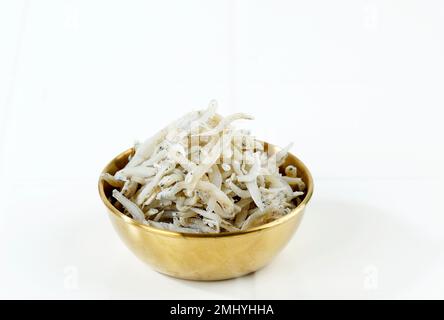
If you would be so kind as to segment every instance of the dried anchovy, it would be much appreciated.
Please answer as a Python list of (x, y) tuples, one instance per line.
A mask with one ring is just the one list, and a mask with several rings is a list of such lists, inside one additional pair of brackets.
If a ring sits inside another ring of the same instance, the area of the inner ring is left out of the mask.
[(234, 232), (255, 227), (276, 219), (290, 212), (301, 200), (305, 185), (295, 166), (287, 165), (280, 174), (279, 167), (284, 164), (292, 144), (271, 155), (264, 151), (264, 146), (246, 131), (234, 128), (231, 123), (236, 120), (252, 120), (251, 116), (239, 113), (224, 118), (216, 113), (217, 104), (213, 100), (207, 109), (188, 113), (142, 143), (135, 145), (135, 152), (125, 167), (113, 174), (103, 174), (101, 178), (114, 188), (112, 195), (124, 209), (124, 213), (141, 223), (170, 231), (195, 233)]

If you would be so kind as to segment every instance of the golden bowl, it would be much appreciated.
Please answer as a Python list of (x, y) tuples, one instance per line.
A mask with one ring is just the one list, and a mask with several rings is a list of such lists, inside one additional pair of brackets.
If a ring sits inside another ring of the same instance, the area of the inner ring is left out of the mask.
[[(128, 217), (113, 206), (109, 200), (113, 188), (104, 181), (99, 179), (99, 192), (101, 198), (108, 210), (109, 216), (116, 232), (131, 251), (139, 258), (158, 272), (182, 279), (195, 280), (220, 280), (239, 277), (258, 270), (270, 262), (284, 247), (288, 242), (301, 222), (305, 208), (313, 193), (313, 182), (311, 174), (305, 165), (293, 155), (289, 154), (284, 165), (294, 164), (298, 169), (298, 176), (302, 177), (306, 185), (305, 195), (300, 204), (290, 213), (283, 217), (269, 223), (244, 231), (213, 234), (191, 234), (168, 231), (141, 224)], [(112, 160), (104, 169), (103, 173), (113, 174), (127, 164), (129, 156), (135, 151), (131, 148), (123, 152)], [(277, 150), (279, 149), (269, 144), (265, 146)]]

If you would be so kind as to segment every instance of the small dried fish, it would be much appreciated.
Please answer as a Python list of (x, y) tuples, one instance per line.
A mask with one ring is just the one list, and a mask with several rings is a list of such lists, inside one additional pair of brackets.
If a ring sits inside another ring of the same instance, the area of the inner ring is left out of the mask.
[(224, 118), (216, 113), (217, 102), (212, 101), (207, 109), (189, 113), (166, 127), (145, 142), (135, 145), (135, 152), (126, 166), (113, 175), (106, 173), (101, 178), (114, 188), (112, 195), (117, 201), (116, 206), (122, 206), (125, 213), (137, 221), (158, 228), (178, 232), (195, 233), (233, 232), (250, 229), (278, 218), (291, 212), (301, 200), (306, 186), (294, 164), (280, 168), (284, 163), (292, 144), (273, 154), (269, 154), (264, 145), (245, 130), (238, 130), (232, 126), (233, 121), (245, 119), (252, 120), (251, 116), (239, 113)]
[(143, 222), (145, 218), (144, 215), (143, 211), (134, 203), (127, 198), (121, 193), (118, 190), (114, 189), (112, 194), (115, 199), (121, 203), (123, 207), (127, 210), (134, 220), (135, 220), (139, 222)]
[(121, 188), (124, 186), (124, 182), (119, 180), (112, 175), (108, 173), (105, 173), (101, 175), (101, 178), (107, 182), (110, 185), (115, 188)]

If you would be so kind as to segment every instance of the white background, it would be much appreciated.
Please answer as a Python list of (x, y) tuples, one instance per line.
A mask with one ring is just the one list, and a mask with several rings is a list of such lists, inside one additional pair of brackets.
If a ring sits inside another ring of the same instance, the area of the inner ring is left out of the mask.
[[(438, 1), (68, 1), (0, 1), (0, 298), (185, 298), (189, 299), (272, 298), (444, 298), (443, 110), (444, 60), (444, 2)], [(229, 281), (205, 283), (178, 280), (157, 274), (134, 257), (115, 235), (95, 188), (100, 170), (112, 157), (192, 108), (204, 108), (210, 99), (218, 99), (222, 115), (238, 111), (255, 114), (255, 122), (241, 124), (251, 128), (257, 137), (279, 145), (295, 141), (294, 152), (310, 167), (315, 179), (315, 194), (300, 228), (286, 249), (267, 267), (255, 274)]]

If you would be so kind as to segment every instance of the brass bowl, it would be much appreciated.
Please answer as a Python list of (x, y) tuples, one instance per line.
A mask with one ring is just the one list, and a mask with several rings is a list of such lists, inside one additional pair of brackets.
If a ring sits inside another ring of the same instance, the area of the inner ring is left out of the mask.
[[(239, 277), (258, 270), (270, 262), (283, 248), (288, 242), (301, 222), (305, 208), (313, 193), (313, 181), (310, 173), (306, 166), (297, 158), (290, 153), (284, 165), (293, 164), (298, 168), (298, 176), (302, 177), (307, 187), (302, 202), (289, 214), (272, 222), (245, 231), (214, 234), (191, 234), (168, 231), (141, 224), (128, 217), (115, 208), (109, 200), (113, 188), (101, 179), (99, 179), (99, 192), (101, 198), (108, 210), (109, 216), (116, 231), (127, 246), (138, 257), (160, 273), (183, 279), (194, 280), (220, 280)], [(126, 165), (134, 149), (128, 149), (116, 157), (104, 168), (103, 173), (113, 174)], [(271, 145), (265, 145), (269, 148), (279, 149)]]

